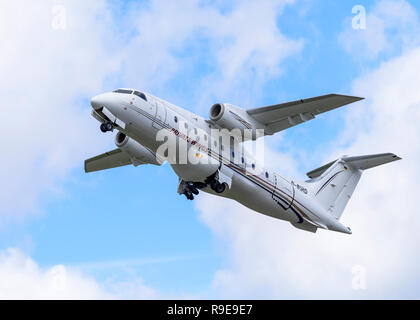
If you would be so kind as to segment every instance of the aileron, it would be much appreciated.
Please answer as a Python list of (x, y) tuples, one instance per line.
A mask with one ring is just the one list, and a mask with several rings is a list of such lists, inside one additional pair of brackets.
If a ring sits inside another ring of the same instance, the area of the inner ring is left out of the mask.
[(352, 103), (362, 100), (363, 98), (351, 96), (334, 94), (321, 96), (307, 99), (298, 100), (281, 104), (247, 110), (247, 113), (257, 121), (266, 126), (268, 130), (268, 134), (272, 134), (313, 119), (320, 114), (343, 106)]

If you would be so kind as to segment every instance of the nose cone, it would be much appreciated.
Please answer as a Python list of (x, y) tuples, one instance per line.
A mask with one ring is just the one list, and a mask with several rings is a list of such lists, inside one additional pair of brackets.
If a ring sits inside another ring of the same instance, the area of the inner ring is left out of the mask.
[(109, 93), (104, 93), (96, 96), (91, 99), (91, 104), (93, 108), (93, 109), (97, 110), (103, 107), (105, 108), (116, 116), (120, 111), (122, 108), (123, 103), (124, 105), (124, 100), (119, 97), (120, 94), (115, 93), (111, 92), (107, 92)]
[(91, 106), (96, 110), (104, 106), (105, 102), (106, 104), (105, 94), (101, 94), (96, 96), (91, 99)]

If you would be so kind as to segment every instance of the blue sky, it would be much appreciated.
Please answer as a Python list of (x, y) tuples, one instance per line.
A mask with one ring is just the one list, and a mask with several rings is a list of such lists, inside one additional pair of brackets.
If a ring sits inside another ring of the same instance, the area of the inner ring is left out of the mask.
[[(31, 131), (22, 138), (41, 153), (29, 156), (21, 177), (9, 172), (9, 179), (17, 181), (10, 194), (5, 191), (2, 201), (9, 202), (0, 216), (0, 252), (15, 248), (37, 263), (40, 274), (59, 264), (95, 281), (100, 288), (108, 292), (123, 282), (136, 285), (138, 279), (158, 297), (218, 297), (279, 298), (332, 297), (337, 289), (342, 297), (418, 297), (418, 293), (401, 281), (401, 291), (390, 293), (385, 279), (380, 289), (355, 294), (332, 287), (319, 294), (305, 289), (314, 279), (303, 279), (299, 285), (280, 280), (266, 293), (263, 286), (250, 285), (243, 295), (228, 290), (221, 274), (235, 274), (235, 265), (240, 271), (232, 286), (246, 279), (238, 255), (253, 256), (237, 245), (244, 239), (222, 223), (227, 219), (237, 217), (237, 224), (253, 221), (269, 226), (272, 233), (283, 232), (285, 242), (307, 237), (287, 224), (247, 213), (238, 204), (229, 204), (217, 214), (225, 215), (217, 226), (210, 208), (219, 200), (211, 198), (192, 203), (177, 194), (177, 178), (168, 165), (160, 167), (127, 167), (87, 175), (82, 171), (85, 158), (113, 148), (113, 134), (99, 134), (98, 123), (90, 117), (90, 96), (119, 87), (134, 87), (145, 90), (206, 117), (212, 103), (224, 101), (249, 108), (330, 93), (363, 94), (371, 91), (360, 84), (383, 65), (416, 49), (417, 41), (413, 26), (417, 27), (419, 3), (415, 1), (297, 1), (261, 2), (261, 12), (275, 12), (266, 17), (268, 23), (255, 34), (255, 25), (233, 26), (228, 23), (258, 19), (259, 5), (251, 10), (249, 2), (234, 1), (229, 6), (219, 1), (181, 1), (177, 11), (171, 11), (171, 2), (121, 1), (70, 4), (65, 1), (46, 1), (43, 8), (22, 29), (13, 23), (14, 15), (1, 26), (14, 26), (18, 39), (16, 49), (21, 48), (33, 31), (36, 39), (44, 39), (45, 32), (50, 45), (40, 49), (40, 61), (52, 54), (47, 70), (33, 72), (39, 94), (34, 101), (51, 105), (51, 110), (61, 109), (61, 101), (70, 118), (52, 118), (59, 133), (54, 148), (40, 144), (44, 133), (31, 137)], [(278, 170), (286, 175), (299, 172), (299, 176), (337, 155), (333, 153), (349, 149), (354, 152), (364, 152), (367, 132), (361, 121), (360, 129), (366, 136), (347, 136), (353, 131), (352, 121), (361, 115), (342, 109), (266, 140), (274, 157), (268, 158)], [(66, 30), (31, 30), (31, 23), (49, 22), (51, 7), (63, 4), (67, 14)], [(357, 4), (363, 5), (368, 15), (367, 30), (351, 30), (352, 8)], [(388, 43), (373, 53), (364, 43), (378, 38), (377, 31)], [(23, 65), (11, 84), (27, 85), (23, 78), (31, 74)], [(55, 83), (59, 89), (50, 101), (44, 88)], [(365, 237), (352, 244), (348, 239), (345, 246), (355, 246), (369, 238), (372, 230), (362, 229)], [(11, 12), (21, 5), (6, 1), (0, 11)], [(288, 274), (290, 266), (286, 264), (268, 272)], [(282, 247), (285, 257), (292, 255), (293, 246)], [(13, 158), (21, 158), (24, 153), (11, 147)], [(241, 49), (250, 51), (247, 57), (239, 58)], [(412, 270), (411, 279), (418, 283), (418, 273)], [(23, 14), (30, 15), (31, 8), (22, 6)], [(73, 47), (77, 48), (72, 56), (63, 58)], [(273, 257), (261, 255), (257, 259), (271, 261)], [(266, 232), (261, 229), (250, 233), (258, 236)], [(258, 42), (258, 37), (267, 38), (268, 44)], [(372, 149), (382, 143), (371, 140)], [(353, 202), (369, 201), (361, 196)], [(401, 6), (405, 9), (396, 13), (395, 6)], [(244, 220), (233, 211), (243, 212)], [(331, 252), (323, 255), (328, 263)], [(343, 236), (331, 234), (329, 240)], [(237, 62), (236, 70), (228, 68)], [(11, 100), (4, 98), (3, 106)], [(349, 47), (342, 42), (356, 44)], [(47, 108), (40, 111), (54, 113)], [(60, 76), (61, 67), (66, 75)], [(71, 89), (61, 89), (68, 84)], [(0, 66), (4, 73), (8, 68)]]

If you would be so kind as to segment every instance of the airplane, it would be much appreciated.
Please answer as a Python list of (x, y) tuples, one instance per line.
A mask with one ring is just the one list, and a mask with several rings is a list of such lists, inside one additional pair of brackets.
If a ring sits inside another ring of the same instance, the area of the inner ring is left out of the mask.
[[(340, 219), (361, 177), (362, 171), (381, 165), (402, 159), (394, 154), (388, 153), (360, 156), (344, 156), (307, 173), (309, 180), (301, 181), (288, 179), (271, 169), (257, 163), (256, 157), (241, 147), (245, 141), (255, 141), (261, 136), (268, 136), (311, 120), (324, 113), (364, 99), (358, 97), (336, 94), (331, 94), (247, 110), (229, 103), (217, 103), (211, 107), (209, 120), (146, 92), (133, 89), (123, 88), (100, 94), (91, 99), (92, 116), (101, 123), (99, 128), (103, 133), (116, 131), (115, 142), (117, 148), (85, 161), (85, 173), (130, 165), (138, 166), (148, 164), (159, 166), (168, 161), (179, 178), (178, 193), (191, 201), (201, 191), (231, 199), (259, 213), (289, 222), (298, 229), (314, 233), (319, 229), (329, 230), (352, 235), (352, 230), (341, 223)], [(181, 163), (179, 160), (181, 151), (177, 151), (171, 162), (167, 153), (158, 151), (161, 146), (170, 140), (177, 146), (184, 145), (192, 157)], [(156, 137), (164, 131), (167, 138), (162, 140)], [(213, 131), (219, 132), (219, 136), (215, 139)]]

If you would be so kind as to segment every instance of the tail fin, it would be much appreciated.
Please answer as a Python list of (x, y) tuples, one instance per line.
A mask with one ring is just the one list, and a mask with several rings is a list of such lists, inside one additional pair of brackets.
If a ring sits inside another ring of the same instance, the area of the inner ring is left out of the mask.
[(311, 195), (329, 212), (339, 220), (360, 179), (363, 170), (369, 169), (374, 167), (402, 159), (391, 153), (386, 154), (382, 154), (354, 157), (349, 157), (345, 156), (319, 168), (307, 173), (307, 176), (312, 179), (307, 181)]

